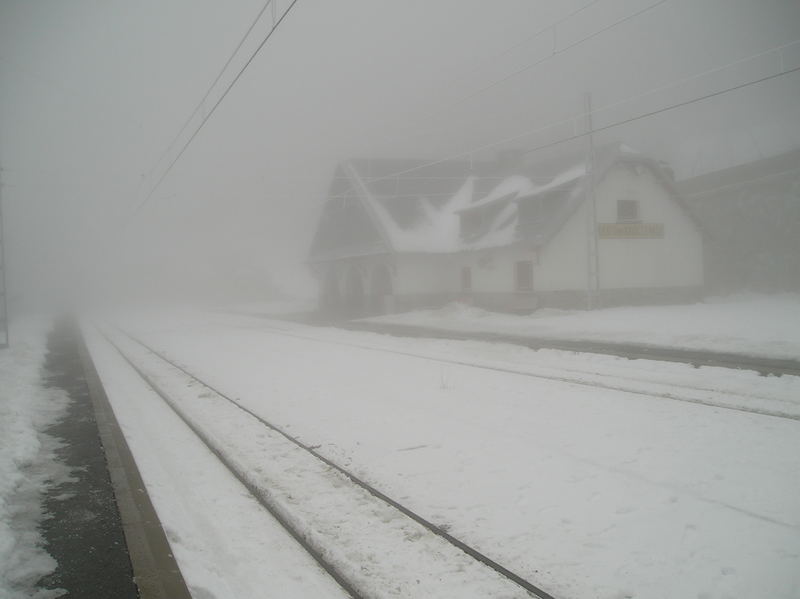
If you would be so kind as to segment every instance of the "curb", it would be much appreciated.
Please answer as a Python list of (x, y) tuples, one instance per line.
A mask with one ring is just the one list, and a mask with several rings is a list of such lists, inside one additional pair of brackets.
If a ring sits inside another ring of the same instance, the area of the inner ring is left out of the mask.
[(129, 553), (135, 581), (141, 599), (192, 599), (170, 547), (166, 535), (148, 495), (140, 474), (108, 399), (81, 332), (79, 330), (79, 351), (100, 435)]

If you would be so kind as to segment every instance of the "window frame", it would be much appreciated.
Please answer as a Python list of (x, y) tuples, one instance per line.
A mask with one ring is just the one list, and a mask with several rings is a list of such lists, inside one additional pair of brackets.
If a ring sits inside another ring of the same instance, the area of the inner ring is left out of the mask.
[[(639, 199), (623, 198), (617, 200), (616, 207), (616, 223), (634, 223), (641, 222), (641, 207)], [(635, 210), (635, 216), (628, 218), (623, 218), (623, 213), (622, 206), (633, 207)]]

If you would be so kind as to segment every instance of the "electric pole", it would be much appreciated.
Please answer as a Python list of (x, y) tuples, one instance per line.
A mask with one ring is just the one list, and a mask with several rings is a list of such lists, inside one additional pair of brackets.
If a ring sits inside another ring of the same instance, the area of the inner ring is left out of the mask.
[(597, 230), (597, 222), (595, 188), (595, 161), (591, 99), (590, 93), (586, 93), (585, 100), (585, 111), (587, 118), (587, 126), (588, 130), (587, 141), (586, 171), (585, 178), (588, 209), (587, 220), (587, 275), (586, 306), (588, 310), (596, 308), (598, 303), (599, 289), (599, 264)]
[(9, 346), (10, 342), (8, 315), (7, 305), (6, 272), (5, 233), (3, 215), (2, 188), (3, 190), (2, 175), (2, 167), (0, 167), (0, 336), (0, 348), (5, 348)]

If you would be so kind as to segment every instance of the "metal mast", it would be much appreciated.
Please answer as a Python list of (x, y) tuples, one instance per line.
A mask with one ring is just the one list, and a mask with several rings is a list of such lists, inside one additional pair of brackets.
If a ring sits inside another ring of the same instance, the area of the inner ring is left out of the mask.
[(2, 168), (0, 168), (0, 348), (6, 348), (10, 344), (7, 302), (6, 278), (5, 274), (6, 266), (5, 239), (5, 232), (3, 220), (2, 199)]
[(587, 274), (586, 307), (590, 310), (597, 307), (599, 291), (599, 265), (597, 231), (597, 222), (595, 188), (595, 164), (591, 100), (591, 96), (588, 92), (585, 97), (585, 111), (587, 118), (587, 124), (588, 132), (587, 137), (586, 178), (587, 184), (586, 189), (588, 209), (587, 220)]

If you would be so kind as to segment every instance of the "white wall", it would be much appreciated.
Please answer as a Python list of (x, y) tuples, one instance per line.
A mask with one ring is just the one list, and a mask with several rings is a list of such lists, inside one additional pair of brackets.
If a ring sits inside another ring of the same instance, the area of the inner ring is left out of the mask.
[(588, 253), (587, 243), (589, 236), (588, 225), (588, 205), (584, 202), (548, 244), (540, 250), (538, 262), (534, 270), (534, 290), (539, 291), (582, 290), (587, 288), (587, 275)]
[(400, 254), (395, 257), (395, 266), (392, 279), (394, 293), (400, 295), (417, 295), (450, 293), (459, 289), (460, 272), (454, 264), (455, 260), (453, 256), (444, 254), (440, 255)]
[[(461, 291), (461, 269), (468, 266), (471, 270), (472, 284), (472, 292), (479, 293), (516, 292), (515, 265), (517, 261), (535, 261), (535, 255), (532, 250), (516, 247), (509, 248), (507, 247), (459, 254), (456, 269), (457, 280), (455, 289)], [(534, 265), (534, 289), (536, 285)]]
[(617, 199), (635, 199), (639, 201), (640, 220), (645, 223), (661, 223), (664, 227), (664, 237), (657, 239), (598, 239), (600, 288), (605, 289), (617, 289), (622, 288), (699, 286), (703, 284), (703, 262), (702, 237), (696, 226), (681, 206), (670, 198), (669, 192), (658, 180), (649, 168), (640, 168), (638, 174), (620, 164), (612, 169), (598, 187), (596, 198), (598, 223), (616, 223)]
[[(669, 197), (669, 192), (648, 168), (642, 168), (638, 174), (622, 164), (611, 170), (599, 184), (596, 193), (596, 223), (614, 223), (617, 219), (617, 199), (635, 199), (639, 201), (641, 222), (664, 224), (664, 237), (660, 239), (598, 239), (599, 278), (601, 289), (690, 287), (703, 285), (702, 238), (696, 226), (679, 205)], [(461, 269), (470, 266), (472, 283), (471, 292), (475, 294), (516, 293), (515, 266), (517, 261), (529, 260), (533, 262), (533, 292), (583, 290), (587, 288), (589, 223), (590, 204), (586, 202), (581, 205), (549, 243), (537, 251), (530, 247), (518, 246), (454, 254), (402, 254), (392, 257), (392, 292), (398, 296), (424, 296), (461, 293)], [(368, 292), (374, 267), (387, 257), (367, 257), (357, 261), (364, 275), (364, 288)], [(341, 279), (349, 261), (337, 264)]]
[[(601, 289), (680, 287), (699, 286), (703, 284), (703, 268), (702, 239), (697, 227), (679, 204), (671, 199), (668, 191), (648, 168), (643, 167), (638, 174), (625, 165), (618, 165), (611, 170), (598, 185), (595, 197), (597, 223), (615, 223), (617, 219), (617, 199), (634, 199), (639, 201), (640, 218), (643, 223), (661, 223), (664, 227), (664, 237), (657, 239), (598, 239), (599, 284)], [(536, 291), (553, 291), (573, 289), (586, 289), (588, 273), (589, 205), (587, 201), (580, 206), (565, 225), (541, 252), (539, 263), (535, 268), (534, 283)]]

